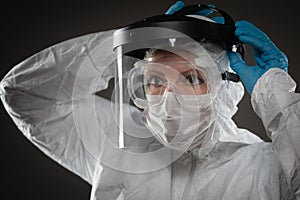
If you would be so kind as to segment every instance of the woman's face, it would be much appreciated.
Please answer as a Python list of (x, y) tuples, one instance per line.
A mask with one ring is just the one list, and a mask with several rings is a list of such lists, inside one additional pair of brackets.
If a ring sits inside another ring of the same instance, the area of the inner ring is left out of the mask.
[[(154, 53), (150, 58), (151, 61), (146, 64), (145, 72), (146, 86), (146, 93), (150, 95), (162, 95), (166, 92), (177, 92), (178, 94), (189, 95), (199, 95), (208, 93), (208, 88), (206, 82), (203, 72), (196, 68), (193, 64), (188, 62), (181, 57), (175, 54), (168, 52), (160, 52), (158, 53)], [(188, 60), (193, 60), (192, 58)]]

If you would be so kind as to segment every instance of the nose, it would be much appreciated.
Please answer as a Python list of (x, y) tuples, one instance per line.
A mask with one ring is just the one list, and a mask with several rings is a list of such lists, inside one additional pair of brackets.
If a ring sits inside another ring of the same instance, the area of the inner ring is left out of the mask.
[(163, 89), (167, 92), (174, 92), (174, 89), (176, 86), (177, 85), (172, 82), (168, 82), (165, 86), (165, 89)]
[(174, 92), (172, 88), (173, 87), (168, 86), (166, 89), (167, 92)]

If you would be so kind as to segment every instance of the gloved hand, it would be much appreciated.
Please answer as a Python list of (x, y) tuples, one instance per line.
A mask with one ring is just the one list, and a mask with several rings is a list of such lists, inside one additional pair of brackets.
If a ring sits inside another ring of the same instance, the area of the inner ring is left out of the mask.
[(239, 75), (241, 79), (249, 94), (251, 95), (253, 89), (258, 79), (267, 71), (271, 68), (279, 68), (287, 72), (288, 68), (288, 60), (285, 54), (277, 48), (267, 35), (248, 21), (243, 20), (236, 22), (236, 28), (235, 35), (239, 38), (241, 42), (251, 45), (252, 47), (256, 63), (256, 66), (248, 66), (241, 57), (238, 53), (228, 52), (228, 55), (232, 69)]
[(184, 2), (180, 1), (178, 1), (171, 6), (169, 8), (165, 13), (167, 15), (171, 15), (180, 10), (184, 7)]
[[(184, 7), (184, 2), (180, 1), (178, 1), (171, 6), (169, 8), (165, 13), (167, 15), (171, 15), (180, 10)], [(201, 10), (195, 13), (192, 14), (196, 15), (207, 16), (213, 12), (214, 11), (210, 10), (206, 9), (208, 10)], [(219, 23), (225, 24), (224, 23), (224, 18), (222, 17), (213, 17), (215, 18), (210, 18), (213, 20)], [(207, 4), (213, 8), (215, 8), (215, 6), (211, 4)]]

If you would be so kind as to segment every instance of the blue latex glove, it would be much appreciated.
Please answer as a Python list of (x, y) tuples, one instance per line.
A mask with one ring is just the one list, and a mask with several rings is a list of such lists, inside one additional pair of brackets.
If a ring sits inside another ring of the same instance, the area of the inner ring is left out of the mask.
[(235, 35), (239, 38), (241, 42), (251, 45), (252, 47), (256, 63), (256, 66), (248, 66), (241, 57), (238, 53), (228, 52), (228, 55), (232, 69), (239, 75), (241, 79), (249, 94), (251, 94), (254, 87), (258, 79), (267, 71), (271, 68), (279, 68), (287, 72), (288, 68), (288, 60), (285, 54), (277, 48), (267, 35), (248, 21), (243, 20), (236, 22), (236, 28)]
[[(178, 1), (171, 6), (170, 7), (166, 12), (165, 14), (167, 15), (171, 15), (180, 10), (184, 7), (184, 2), (180, 1)], [(198, 15), (207, 16), (213, 12), (214, 11), (208, 10), (203, 10), (199, 11), (195, 13), (192, 14)], [(209, 4), (209, 6), (214, 7), (216, 6)]]
[[(171, 15), (180, 10), (184, 7), (184, 2), (180, 1), (178, 1), (171, 6), (169, 8), (165, 13), (167, 15)], [(196, 15), (207, 16), (211, 14), (214, 11), (210, 10), (202, 10), (200, 11), (199, 11), (195, 13), (192, 14)], [(213, 20), (218, 23), (224, 24), (224, 18), (222, 17), (213, 17), (215, 18), (210, 18)], [(209, 4), (207, 4), (213, 8), (215, 8), (215, 5)]]
[(180, 10), (184, 7), (184, 2), (180, 1), (178, 1), (171, 6), (169, 8), (165, 13), (167, 15), (171, 15)]
[[(170, 7), (166, 12), (165, 14), (167, 15), (171, 15), (180, 10), (184, 7), (184, 3), (182, 1), (178, 1), (171, 6)], [(214, 12), (211, 10), (201, 10), (195, 13), (192, 14), (196, 15), (201, 15), (205, 17), (209, 15)], [(224, 18), (222, 17), (215, 17), (211, 18), (211, 19), (218, 23), (223, 24), (224, 24)], [(213, 8), (217, 7), (216, 6), (212, 4), (207, 4)]]

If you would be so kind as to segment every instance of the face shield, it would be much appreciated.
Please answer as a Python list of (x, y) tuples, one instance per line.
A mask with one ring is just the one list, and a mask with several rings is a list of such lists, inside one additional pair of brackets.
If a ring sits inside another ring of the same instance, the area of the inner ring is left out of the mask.
[[(226, 13), (222, 13), (225, 20), (224, 26), (198, 17), (177, 15), (181, 20), (189, 20), (175, 24), (173, 16), (161, 16), (149, 18), (146, 24), (142, 21), (116, 31), (114, 35), (114, 48), (117, 54), (117, 70), (115, 86), (116, 113), (120, 127), (119, 138), (119, 147), (123, 149), (126, 145), (124, 133), (124, 104), (136, 106), (142, 111), (141, 121), (151, 132), (162, 145), (181, 151), (187, 150), (194, 140), (210, 127), (214, 120), (213, 113), (213, 101), (221, 85), (222, 77), (226, 79), (229, 69), (224, 68), (220, 62), (224, 55), (224, 48), (228, 49), (231, 44), (232, 50), (236, 50), (236, 44), (240, 45), (238, 40), (231, 31), (235, 29), (230, 26), (235, 24)], [(201, 27), (202, 30), (198, 32), (190, 27)]]
[[(168, 16), (164, 15), (139, 22), (124, 28), (116, 30), (112, 35), (105, 37), (105, 33), (94, 40), (90, 38), (89, 43), (96, 44), (90, 50), (78, 70), (73, 92), (74, 104), (82, 98), (87, 106), (74, 106), (74, 117), (77, 129), (84, 145), (102, 163), (112, 168), (127, 172), (142, 173), (160, 169), (168, 165), (179, 158), (182, 154), (197, 147), (203, 149), (211, 149), (215, 142), (215, 134), (220, 126), (216, 126), (219, 117), (224, 111), (219, 103), (227, 104), (227, 95), (219, 99), (221, 89), (225, 87), (228, 81), (230, 72), (224, 42), (197, 33), (202, 30), (193, 30), (192, 27), (200, 27), (206, 23), (201, 20), (182, 16)], [(108, 95), (108, 101), (101, 100), (98, 106), (97, 97), (88, 94), (96, 94), (112, 84), (112, 93)], [(213, 22), (209, 23), (204, 32), (209, 36)], [(228, 39), (229, 43), (238, 44), (239, 42), (233, 39)], [(194, 24), (200, 20), (200, 25)], [(99, 134), (99, 139), (93, 136)], [(182, 22), (182, 17), (187, 21)], [(228, 38), (233, 37), (233, 32)], [(97, 149), (101, 146), (101, 151)], [(96, 154), (100, 151), (101, 155)]]
[[(116, 47), (117, 59), (118, 57), (115, 84), (115, 113), (116, 119), (119, 125), (119, 148), (125, 148), (131, 144), (126, 142), (126, 136), (137, 138), (155, 137), (163, 146), (181, 152), (186, 152), (194, 144), (201, 146), (200, 141), (203, 143), (210, 138), (204, 134), (209, 129), (214, 129), (213, 124), (215, 117), (215, 113), (218, 113), (213, 106), (213, 102), (222, 84), (222, 74), (229, 70), (227, 65), (222, 65), (220, 59), (224, 57), (225, 53), (220, 44), (204, 41), (198, 42), (184, 34), (170, 29), (152, 27), (135, 29), (121, 34), (126, 34), (132, 37), (143, 36), (143, 40), (137, 43)], [(141, 112), (138, 124), (147, 128), (147, 134), (131, 132), (130, 129), (126, 130), (126, 125), (125, 116), (130, 115), (128, 109), (132, 106), (138, 108)], [(154, 32), (159, 34), (150, 34)], [(198, 140), (197, 144), (194, 140)]]

